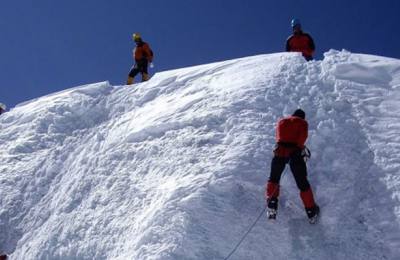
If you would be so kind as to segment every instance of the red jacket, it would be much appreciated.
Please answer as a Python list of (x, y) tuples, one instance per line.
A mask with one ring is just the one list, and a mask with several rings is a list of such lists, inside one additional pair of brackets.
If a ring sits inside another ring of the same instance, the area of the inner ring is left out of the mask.
[(303, 149), (308, 135), (308, 125), (307, 121), (299, 117), (295, 116), (289, 116), (278, 121), (276, 131), (276, 141), (279, 147), (275, 151), (275, 155), (279, 156), (284, 157), (290, 156), (291, 153), (296, 150)]
[(286, 51), (291, 52), (301, 52), (305, 58), (312, 58), (313, 55), (315, 50), (315, 45), (312, 37), (308, 34), (301, 31), (298, 33), (294, 34), (287, 39), (286, 46)]
[(133, 51), (133, 58), (134, 58), (136, 62), (141, 60), (145, 59), (149, 62), (152, 62), (153, 58), (153, 53), (148, 43), (144, 42), (141, 42), (137, 44)]

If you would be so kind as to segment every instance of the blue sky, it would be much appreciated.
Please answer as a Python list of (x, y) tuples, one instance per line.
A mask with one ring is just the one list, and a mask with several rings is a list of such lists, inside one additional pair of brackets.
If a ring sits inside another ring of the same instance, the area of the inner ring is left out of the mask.
[(0, 10), (0, 76), (0, 101), (12, 107), (21, 102), (74, 86), (108, 80), (114, 85), (125, 84), (127, 74), (132, 64), (131, 51), (134, 45), (131, 39), (132, 32), (140, 32), (145, 40), (149, 42), (155, 53), (154, 68), (151, 73), (172, 69), (259, 54), (283, 51), (286, 39), (291, 32), (290, 23), (291, 18), (296, 17), (302, 21), (303, 28), (313, 36), (317, 47), (316, 59), (322, 59), (324, 52), (330, 49), (345, 49), (359, 53), (365, 53), (400, 58), (399, 18), (400, 0), (356, 0), (320, 1), (291, 0), (279, 1), (255, 0), (150, 0), (143, 1), (129, 0), (15, 0), (2, 2)]

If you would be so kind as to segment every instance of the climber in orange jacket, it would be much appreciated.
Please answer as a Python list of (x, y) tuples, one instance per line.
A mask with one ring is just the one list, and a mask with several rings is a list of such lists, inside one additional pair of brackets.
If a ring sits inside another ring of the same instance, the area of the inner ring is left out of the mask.
[(149, 44), (143, 41), (139, 33), (135, 33), (131, 36), (136, 44), (136, 46), (133, 51), (133, 56), (135, 63), (133, 67), (131, 69), (129, 73), (127, 83), (128, 85), (133, 84), (134, 80), (134, 77), (139, 73), (141, 73), (142, 77), (142, 81), (146, 81), (149, 80), (148, 67), (149, 63), (151, 63), (153, 59), (153, 52), (150, 47)]
[(304, 33), (302, 30), (300, 21), (297, 19), (293, 19), (291, 22), (293, 33), (287, 40), (286, 43), (286, 51), (291, 52), (301, 52), (304, 57), (307, 61), (309, 61), (313, 59), (313, 55), (315, 50), (315, 46), (314, 42), (312, 38), (308, 33)]
[(305, 159), (310, 156), (310, 152), (305, 146), (305, 142), (308, 136), (308, 124), (305, 118), (305, 112), (298, 108), (292, 115), (279, 120), (276, 130), (276, 147), (274, 151), (274, 156), (271, 163), (270, 177), (268, 182), (267, 182), (265, 194), (268, 205), (269, 218), (275, 218), (276, 216), (278, 205), (278, 200), (280, 189), (279, 183), (283, 172), (287, 163), (289, 164), (297, 185), (300, 191), (300, 196), (303, 202), (307, 215), (312, 223), (316, 220), (316, 218), (319, 213), (319, 206), (315, 203), (312, 190), (307, 178), (307, 169)]

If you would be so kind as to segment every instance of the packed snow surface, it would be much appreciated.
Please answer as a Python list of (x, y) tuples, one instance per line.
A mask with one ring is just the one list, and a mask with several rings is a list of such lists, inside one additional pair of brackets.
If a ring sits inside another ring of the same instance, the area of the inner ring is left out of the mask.
[(0, 116), (0, 253), (6, 253), (15, 259), (225, 259), (265, 207), (264, 192), (274, 145), (274, 128), (278, 119), (291, 113), (299, 107), (305, 110), (309, 126), (308, 146), (313, 154), (308, 164), (309, 177), (317, 202), (321, 207), (321, 218), (315, 226), (308, 223), (293, 177), (287, 168), (282, 178), (279, 210), (277, 221), (269, 221), (263, 216), (230, 259), (400, 259), (400, 61), (395, 59), (330, 50), (322, 61), (306, 62), (299, 54), (285, 53), (262, 55), (158, 73), (150, 81), (130, 86), (112, 86), (107, 82), (85, 85), (23, 103)]

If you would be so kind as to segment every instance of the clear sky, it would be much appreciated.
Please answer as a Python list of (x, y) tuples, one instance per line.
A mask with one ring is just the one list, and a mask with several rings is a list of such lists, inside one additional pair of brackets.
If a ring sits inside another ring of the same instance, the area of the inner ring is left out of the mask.
[(321, 60), (324, 52), (332, 48), (340, 50), (345, 49), (353, 52), (364, 53), (400, 58), (400, 0), (309, 0), (292, 0), (278, 1), (256, 0), (58, 0), (15, 0), (2, 2), (0, 9), (0, 101), (12, 107), (21, 102), (74, 86), (108, 80), (114, 85), (125, 84), (127, 74), (133, 63), (131, 53), (134, 44), (131, 39), (132, 32), (140, 32), (144, 40), (150, 43), (155, 55), (153, 74), (160, 71), (259, 54), (279, 52), (283, 51), (286, 39), (291, 33), (290, 21), (294, 16), (302, 21), (303, 29), (311, 34), (316, 44), (317, 49), (316, 58)]

